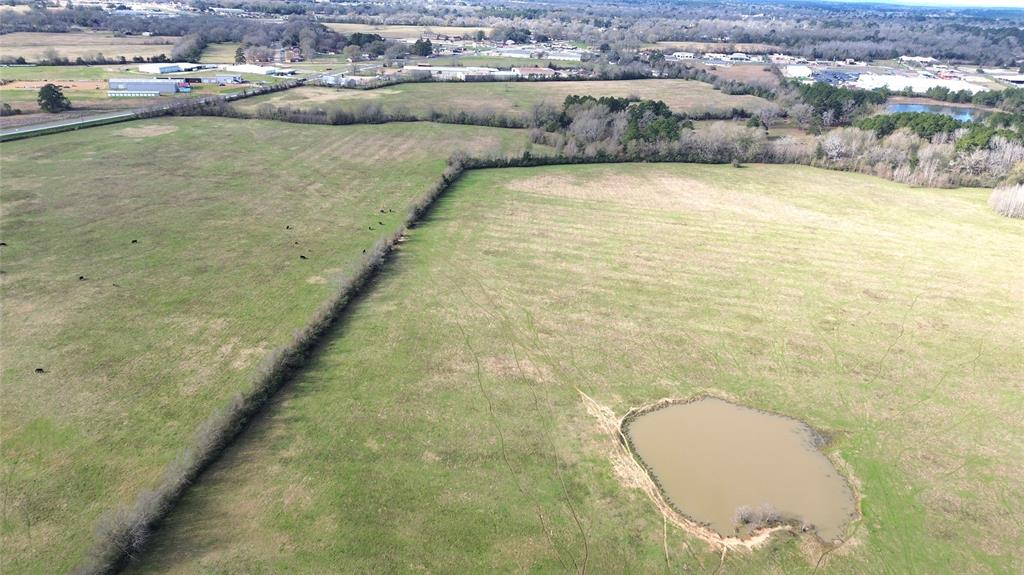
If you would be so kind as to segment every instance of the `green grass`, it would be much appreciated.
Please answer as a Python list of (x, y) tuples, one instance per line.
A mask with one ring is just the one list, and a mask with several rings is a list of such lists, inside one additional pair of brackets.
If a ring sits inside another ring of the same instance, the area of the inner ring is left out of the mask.
[(814, 570), (821, 550), (784, 534), (756, 553), (729, 552), (722, 573), (1019, 573), (1024, 562), (1021, 516), (1024, 501), (1024, 396), (1021, 392), (1024, 270), (1015, 247), (1024, 244), (1024, 226), (988, 210), (985, 189), (916, 189), (861, 175), (790, 166), (730, 166), (634, 164), (478, 171), (467, 174), (410, 236), (372, 290), (362, 298), (311, 365), (192, 491), (154, 539), (154, 548), (132, 572), (209, 573), (439, 572), (464, 573), (571, 571), (585, 562), (591, 573), (718, 572), (720, 553), (664, 523), (644, 493), (620, 483), (609, 459), (614, 443), (587, 411), (579, 390), (622, 416), (632, 405), (708, 392), (797, 417), (832, 434), (830, 450), (849, 463), (863, 496), (864, 519), (850, 527), (850, 540)]
[(0, 286), (4, 306), (0, 417), (2, 508), (0, 571), (7, 573), (67, 573), (91, 544), (93, 525), (101, 513), (153, 486), (165, 465), (188, 443), (196, 426), (232, 394), (246, 386), (266, 352), (286, 342), (379, 237), (395, 229), (406, 215), (406, 206), (436, 181), (450, 152), (460, 148), (475, 154), (518, 152), (527, 138), (522, 131), (426, 124), (335, 127), (205, 118), (169, 118), (126, 123), (0, 144), (0, 227), (3, 241)]
[(242, 44), (233, 42), (228, 42), (224, 43), (213, 43), (208, 45), (202, 52), (199, 63), (234, 63), (237, 49)]
[[(0, 101), (13, 103), (30, 102), (34, 102), (37, 100), (39, 89), (6, 89), (0, 91)], [(94, 99), (107, 98), (106, 90), (97, 90), (93, 91), (81, 90), (62, 89), (66, 96), (73, 93), (77, 99)]]
[(84, 80), (91, 80), (96, 81), (106, 79), (116, 75), (123, 74), (127, 71), (138, 71), (137, 65), (96, 65), (94, 66), (36, 66), (14, 67), (0, 67), (0, 79), (14, 81), (20, 80), (39, 81)]
[(629, 80), (625, 81), (484, 82), (408, 83), (371, 90), (347, 90), (310, 86), (248, 99), (234, 105), (242, 110), (253, 111), (263, 104), (286, 105), (296, 108), (353, 109), (368, 103), (379, 103), (387, 110), (400, 110), (420, 114), (432, 109), (443, 110), (492, 111), (515, 114), (527, 114), (535, 104), (546, 102), (559, 107), (569, 94), (622, 97), (636, 95), (645, 99), (663, 100), (677, 112), (727, 111), (735, 107), (755, 111), (767, 102), (755, 96), (732, 96), (715, 91), (709, 84), (684, 80)]

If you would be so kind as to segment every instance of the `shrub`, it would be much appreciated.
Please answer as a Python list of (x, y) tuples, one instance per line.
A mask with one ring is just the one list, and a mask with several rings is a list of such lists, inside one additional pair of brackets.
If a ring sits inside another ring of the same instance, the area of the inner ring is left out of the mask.
[(744, 505), (737, 508), (734, 517), (734, 522), (738, 528), (745, 527), (754, 530), (781, 524), (783, 519), (781, 515), (771, 503), (765, 503), (756, 508)]
[(962, 127), (964, 123), (954, 118), (942, 114), (913, 112), (892, 113), (867, 117), (856, 121), (854, 125), (860, 129), (872, 131), (879, 137), (885, 137), (902, 128), (908, 128), (915, 134), (920, 137), (929, 139), (938, 133), (951, 133)]
[(989, 204), (991, 208), (1001, 215), (1012, 218), (1024, 218), (1024, 184), (1017, 184), (1013, 185), (1006, 185), (995, 188), (989, 198)]

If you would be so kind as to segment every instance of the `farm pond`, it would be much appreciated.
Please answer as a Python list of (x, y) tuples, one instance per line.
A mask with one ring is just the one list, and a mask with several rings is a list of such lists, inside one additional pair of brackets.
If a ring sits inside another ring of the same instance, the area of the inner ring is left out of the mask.
[(948, 106), (929, 104), (903, 103), (890, 103), (886, 105), (886, 113), (914, 112), (923, 113), (935, 113), (945, 115), (964, 122), (971, 121), (980, 118), (984, 115), (983, 111), (978, 109), (964, 106)]
[(689, 403), (676, 403), (641, 414), (626, 422), (625, 433), (634, 451), (651, 473), (668, 502), (678, 511), (693, 520), (707, 525), (722, 536), (744, 536), (759, 527), (785, 522), (813, 531), (825, 542), (842, 538), (844, 526), (857, 514), (854, 495), (845, 479), (821, 451), (819, 436), (807, 425), (797, 420), (745, 407), (715, 398), (703, 398)]

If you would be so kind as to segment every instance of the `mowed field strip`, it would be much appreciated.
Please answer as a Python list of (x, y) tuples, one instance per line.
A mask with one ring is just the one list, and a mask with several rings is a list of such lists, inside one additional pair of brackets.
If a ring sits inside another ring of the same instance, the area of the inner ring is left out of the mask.
[(0, 145), (2, 254), (3, 344), (0, 354), (4, 397), (0, 410), (3, 506), (0, 570), (6, 573), (65, 573), (80, 560), (93, 538), (93, 525), (104, 512), (153, 487), (166, 464), (189, 443), (196, 426), (237, 391), (245, 389), (264, 355), (287, 342), (378, 238), (395, 230), (406, 216), (408, 204), (434, 183), (454, 150), (484, 155), (520, 152), (527, 139), (523, 131), (428, 124), (334, 127), (204, 118), (143, 120)]
[(219, 64), (228, 63), (235, 63), (235, 58), (237, 50), (241, 45), (241, 43), (233, 42), (228, 42), (224, 43), (210, 43), (203, 51), (200, 58), (200, 63), (215, 63)]
[(54, 49), (59, 56), (74, 60), (79, 57), (87, 59), (95, 57), (100, 52), (107, 58), (118, 58), (123, 56), (129, 60), (135, 56), (150, 57), (162, 54), (170, 57), (172, 45), (179, 38), (170, 36), (118, 36), (105, 32), (76, 32), (58, 33), (36, 32), (16, 32), (0, 36), (0, 57), (7, 58), (23, 57), (30, 62), (38, 62), (44, 57), (48, 49)]
[(753, 113), (769, 103), (765, 99), (747, 95), (728, 95), (715, 90), (710, 84), (690, 80), (660, 79), (655, 80), (603, 81), (505, 82), (408, 83), (371, 90), (343, 90), (325, 87), (305, 86), (282, 92), (247, 99), (234, 104), (239, 110), (253, 112), (262, 105), (287, 106), (298, 109), (351, 110), (370, 104), (379, 105), (386, 111), (403, 111), (415, 114), (425, 114), (432, 110), (443, 111), (492, 112), (528, 115), (536, 104), (546, 103), (560, 108), (567, 95), (615, 96), (619, 97), (636, 96), (643, 99), (664, 101), (675, 112), (699, 113), (709, 111), (726, 112), (734, 108), (742, 108)]
[[(1014, 573), (1023, 565), (1021, 510), (1024, 499), (1024, 399), (1021, 387), (1024, 273), (1019, 253), (1024, 227), (987, 209), (987, 190), (914, 188), (866, 176), (801, 167), (630, 164), (470, 171), (408, 237), (371, 290), (360, 299), (312, 363), (190, 492), (158, 533), (133, 573), (260, 572), (557, 572), (826, 573)], [(617, 415), (659, 399), (710, 393), (805, 420), (832, 437), (828, 452), (848, 463), (862, 500), (863, 520), (850, 526), (846, 544), (823, 557), (821, 546), (784, 534), (756, 553), (720, 553), (665, 523), (650, 500), (609, 459), (615, 442), (580, 392)]]

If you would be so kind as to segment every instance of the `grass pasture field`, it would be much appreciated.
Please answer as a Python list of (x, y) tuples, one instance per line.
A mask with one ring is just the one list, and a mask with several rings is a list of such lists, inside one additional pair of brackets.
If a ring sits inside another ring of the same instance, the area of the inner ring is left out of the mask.
[[(153, 546), (130, 573), (516, 572), (883, 573), (1019, 573), (1024, 565), (1024, 422), (1020, 375), (1024, 360), (1024, 267), (1014, 248), (1024, 241), (1022, 222), (999, 217), (986, 207), (987, 190), (914, 188), (870, 177), (797, 166), (731, 166), (631, 164), (471, 171), (465, 175), (403, 243), (377, 282), (357, 303), (304, 372), (199, 482), (154, 537)], [(782, 533), (756, 552), (714, 550), (664, 521), (651, 501), (609, 457), (618, 444), (604, 423), (634, 406), (705, 393), (800, 418), (831, 436), (828, 452), (846, 462), (861, 499), (862, 519), (849, 526), (846, 543), (826, 554), (808, 539)]]
[(2, 513), (0, 571), (6, 573), (67, 573), (92, 543), (94, 523), (105, 512), (152, 487), (167, 463), (190, 442), (195, 427), (250, 381), (263, 357), (304, 324), (341, 278), (361, 263), (362, 251), (399, 226), (410, 203), (437, 180), (450, 153), (459, 149), (475, 154), (519, 153), (527, 140), (524, 131), (429, 124), (331, 127), (208, 118), (167, 118), (132, 122), (0, 144), (0, 228), (3, 242), (0, 281), (3, 304), (0, 422)]
[(389, 39), (421, 38), (425, 33), (453, 36), (469, 37), (482, 30), (488, 36), (494, 29), (489, 27), (432, 26), (394, 25), (380, 25), (353, 23), (341, 23), (325, 22), (324, 24), (330, 29), (343, 34), (350, 34), (358, 32), (367, 33), (373, 33)]
[(723, 79), (737, 81), (750, 84), (777, 87), (780, 83), (779, 79), (771, 70), (771, 64), (767, 63), (760, 63), (756, 64), (736, 64), (725, 66), (720, 65), (714, 66), (700, 65), (709, 70), (715, 75)]
[(178, 38), (167, 36), (116, 36), (108, 32), (75, 32), (59, 33), (37, 32), (17, 32), (0, 36), (0, 58), (12, 58), (23, 57), (30, 62), (37, 62), (44, 58), (48, 49), (54, 49), (59, 56), (67, 58), (73, 61), (78, 57), (91, 58), (101, 52), (105, 58), (115, 58), (124, 57), (130, 60), (135, 56), (150, 57), (163, 54), (169, 57), (173, 44)]
[(289, 106), (294, 108), (353, 109), (368, 104), (379, 104), (386, 110), (423, 114), (431, 110), (463, 110), (480, 113), (488, 111), (512, 114), (527, 114), (535, 104), (546, 103), (560, 107), (567, 95), (619, 96), (638, 96), (644, 99), (663, 100), (676, 112), (728, 111), (733, 108), (744, 108), (752, 112), (766, 104), (766, 100), (753, 96), (732, 96), (716, 91), (707, 83), (685, 80), (659, 80), (516, 82), (451, 82), (407, 83), (370, 90), (356, 90), (309, 86), (243, 100), (233, 105), (240, 110), (253, 112), (261, 105)]
[(94, 65), (72, 66), (0, 66), (0, 79), (12, 82), (21, 81), (46, 81), (50, 82), (73, 81), (100, 81), (115, 76), (130, 73), (138, 70), (137, 65)]
[(223, 43), (211, 43), (204, 49), (200, 57), (200, 63), (218, 63), (216, 64), (228, 63), (233, 64), (235, 61), (236, 50), (242, 45), (236, 42), (225, 42)]

